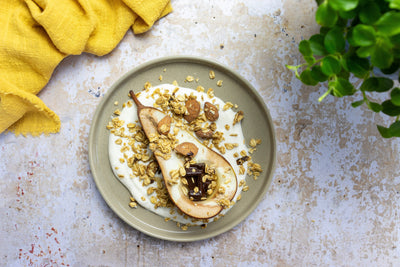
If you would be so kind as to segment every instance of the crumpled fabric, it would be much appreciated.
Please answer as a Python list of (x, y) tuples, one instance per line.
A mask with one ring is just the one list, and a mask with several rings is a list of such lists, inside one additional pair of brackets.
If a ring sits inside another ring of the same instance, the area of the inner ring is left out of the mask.
[(47, 83), (57, 65), (68, 55), (78, 55), (85, 52), (101, 56), (111, 52), (121, 40), (131, 27), (135, 35), (145, 32), (151, 28), (155, 21), (171, 12), (172, 8), (169, 0), (11, 0), (0, 0), (0, 133), (7, 131), (25, 135), (30, 134), (36, 136), (41, 134), (57, 133), (60, 129), (60, 119), (37, 95)]

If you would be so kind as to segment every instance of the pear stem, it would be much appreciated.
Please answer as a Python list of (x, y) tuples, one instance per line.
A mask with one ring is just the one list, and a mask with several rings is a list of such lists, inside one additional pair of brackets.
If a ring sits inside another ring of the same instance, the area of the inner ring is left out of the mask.
[(146, 107), (138, 100), (138, 99), (135, 94), (131, 89), (129, 92), (129, 93), (131, 97), (135, 103), (137, 107), (138, 113), (139, 115), (140, 110)]

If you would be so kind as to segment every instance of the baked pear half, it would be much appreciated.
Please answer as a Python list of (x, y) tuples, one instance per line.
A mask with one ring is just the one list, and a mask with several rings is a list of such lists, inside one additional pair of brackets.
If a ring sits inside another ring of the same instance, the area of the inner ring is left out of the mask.
[(161, 170), (167, 190), (171, 199), (178, 208), (184, 213), (194, 218), (207, 220), (217, 215), (225, 208), (229, 207), (236, 193), (238, 185), (237, 177), (230, 163), (220, 154), (214, 151), (201, 143), (196, 137), (186, 130), (185, 126), (163, 112), (153, 107), (144, 106), (137, 98), (133, 91), (129, 92), (136, 105), (139, 120), (146, 135), (149, 140), (149, 147), (153, 152)]

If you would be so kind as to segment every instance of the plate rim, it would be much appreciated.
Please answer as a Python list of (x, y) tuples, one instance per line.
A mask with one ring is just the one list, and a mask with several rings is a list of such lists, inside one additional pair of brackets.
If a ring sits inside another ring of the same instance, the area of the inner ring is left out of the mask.
[[(147, 61), (136, 66), (124, 74), (113, 83), (106, 92), (97, 106), (91, 122), (88, 141), (88, 155), (91, 175), (102, 198), (117, 217), (134, 229), (147, 235), (158, 239), (177, 242), (190, 242), (208, 239), (219, 235), (230, 230), (244, 221), (259, 205), (265, 196), (269, 188), (272, 181), (276, 166), (276, 134), (272, 118), (269, 110), (263, 99), (257, 91), (249, 82), (233, 69), (223, 64), (207, 58), (194, 56), (180, 55), (174, 56), (161, 57)], [(96, 123), (99, 118), (103, 108), (108, 102), (112, 92), (118, 89), (120, 84), (133, 74), (140, 71), (155, 65), (161, 65), (173, 62), (186, 62), (194, 64), (200, 63), (204, 65), (215, 66), (220, 70), (222, 70), (229, 76), (239, 80), (246, 85), (246, 90), (250, 89), (253, 95), (261, 105), (263, 113), (267, 115), (267, 119), (270, 128), (271, 156), (271, 163), (268, 171), (265, 175), (267, 182), (260, 195), (253, 203), (250, 208), (246, 210), (239, 216), (235, 217), (237, 222), (229, 227), (223, 227), (198, 238), (190, 238), (190, 236), (179, 238), (175, 238), (167, 236), (159, 235), (138, 226), (129, 221), (127, 217), (119, 213), (115, 208), (113, 203), (106, 197), (103, 189), (99, 184), (99, 180), (94, 163), (94, 158), (96, 146), (94, 140)]]

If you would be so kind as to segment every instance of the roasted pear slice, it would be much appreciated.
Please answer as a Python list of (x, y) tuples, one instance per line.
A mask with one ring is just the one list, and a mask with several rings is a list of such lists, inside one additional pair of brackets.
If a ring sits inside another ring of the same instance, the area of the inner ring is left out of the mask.
[(145, 133), (150, 142), (149, 147), (153, 152), (158, 162), (169, 194), (171, 199), (182, 212), (194, 218), (201, 219), (209, 219), (219, 214), (225, 207), (229, 207), (236, 193), (238, 184), (236, 175), (230, 163), (221, 155), (205, 146), (195, 137), (189, 132), (181, 127), (176, 127), (176, 121), (163, 112), (155, 108), (142, 105), (134, 93), (130, 90), (130, 94), (137, 107), (138, 117)]

